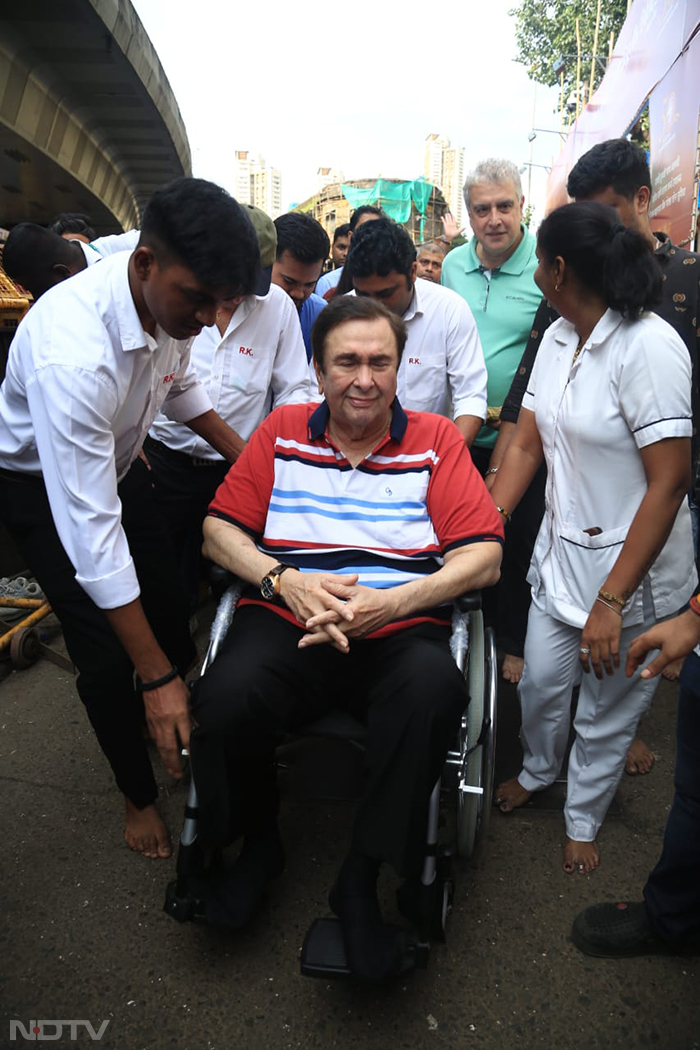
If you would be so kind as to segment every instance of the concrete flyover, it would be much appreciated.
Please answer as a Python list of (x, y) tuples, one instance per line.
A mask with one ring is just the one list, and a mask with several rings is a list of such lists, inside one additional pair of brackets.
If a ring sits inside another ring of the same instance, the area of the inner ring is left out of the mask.
[(191, 157), (185, 129), (175, 98), (155, 51), (130, 1), (122, 0), (5, 0), (0, 15), (0, 226), (8, 227), (22, 220), (46, 224), (57, 212), (80, 211), (90, 214), (99, 233), (137, 227), (144, 203), (153, 190), (178, 175), (191, 175)]

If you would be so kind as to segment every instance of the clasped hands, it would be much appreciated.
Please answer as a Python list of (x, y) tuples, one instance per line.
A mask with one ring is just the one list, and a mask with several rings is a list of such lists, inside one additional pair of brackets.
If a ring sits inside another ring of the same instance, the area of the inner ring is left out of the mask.
[(357, 585), (358, 574), (337, 575), (326, 573), (285, 572), (281, 582), (281, 596), (298, 621), (307, 631), (298, 642), (300, 650), (317, 644), (330, 644), (343, 654), (349, 652), (350, 638), (360, 638), (381, 627), (395, 617), (397, 609), (396, 597), (392, 593), (396, 588), (380, 589)]

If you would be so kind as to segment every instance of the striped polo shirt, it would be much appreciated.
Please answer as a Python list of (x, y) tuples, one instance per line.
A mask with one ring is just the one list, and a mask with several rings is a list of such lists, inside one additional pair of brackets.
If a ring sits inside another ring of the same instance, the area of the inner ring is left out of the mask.
[[(230, 522), (252, 536), (261, 551), (308, 572), (358, 573), (358, 585), (385, 588), (407, 583), (442, 567), (444, 553), (468, 543), (503, 540), (501, 519), (454, 423), (441, 416), (403, 410), (395, 399), (389, 431), (370, 454), (355, 468), (328, 437), (328, 405), (301, 404), (280, 407), (263, 421), (217, 491), (208, 513)], [(442, 605), (391, 623), (366, 637), (379, 637), (421, 622), (450, 623), (451, 607)], [(293, 614), (283, 606), (264, 601), (256, 588), (249, 588), (240, 601), (262, 604), (296, 624)]]

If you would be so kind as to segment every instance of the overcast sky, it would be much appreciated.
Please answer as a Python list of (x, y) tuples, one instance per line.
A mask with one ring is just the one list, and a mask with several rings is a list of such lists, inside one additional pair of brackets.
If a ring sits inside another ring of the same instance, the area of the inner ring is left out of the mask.
[[(326, 2), (288, 4), (273, 0), (228, 6), (224, 0), (197, 0), (185, 7), (168, 0), (132, 0), (164, 67), (184, 119), (192, 152), (194, 173), (232, 189), (234, 150), (248, 149), (282, 171), (284, 207), (315, 193), (318, 166), (342, 169), (347, 180), (380, 176), (408, 179), (422, 175), (424, 140), (430, 132), (440, 133), (465, 148), (467, 169), (485, 156), (506, 156), (519, 166), (526, 162), (548, 166), (560, 148), (558, 135), (540, 133), (531, 147), (527, 136), (533, 125), (533, 84), (515, 61), (514, 23), (508, 12), (517, 0), (494, 0), (479, 6), (451, 0), (421, 6), (361, 0), (351, 4)], [(557, 90), (537, 87), (534, 127), (558, 129)], [(543, 167), (532, 167), (532, 199), (539, 213), (546, 173)], [(521, 177), (527, 195), (528, 170)]]

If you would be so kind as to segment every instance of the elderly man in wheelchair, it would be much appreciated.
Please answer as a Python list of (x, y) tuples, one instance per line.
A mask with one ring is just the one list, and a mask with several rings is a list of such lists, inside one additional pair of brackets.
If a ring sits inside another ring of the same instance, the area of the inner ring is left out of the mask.
[(320, 315), (313, 332), (314, 361), (322, 403), (280, 407), (263, 422), (217, 492), (204, 525), (204, 554), (245, 584), (236, 616), (216, 659), (193, 689), (190, 748), (199, 804), (199, 839), (207, 847), (225, 846), (242, 836), (242, 848), (216, 907), (229, 930), (244, 926), (260, 908), (266, 884), (283, 870), (284, 852), (277, 824), (278, 801), (274, 757), (280, 731), (293, 731), (334, 708), (357, 714), (366, 724), (366, 787), (356, 816), (351, 845), (328, 898), (340, 923), (348, 968), (359, 979), (381, 979), (401, 971), (406, 955), (402, 933), (382, 920), (376, 888), (380, 865), (388, 862), (407, 880), (418, 876), (425, 851), (425, 829), (430, 797), (465, 708), (465, 683), (449, 651), (452, 601), (463, 593), (494, 584), (498, 580), (503, 534), (501, 519), (472, 463), (461, 433), (451, 421), (433, 414), (403, 411), (396, 396), (398, 371), (406, 338), (403, 322), (379, 303), (353, 296), (336, 299)]

